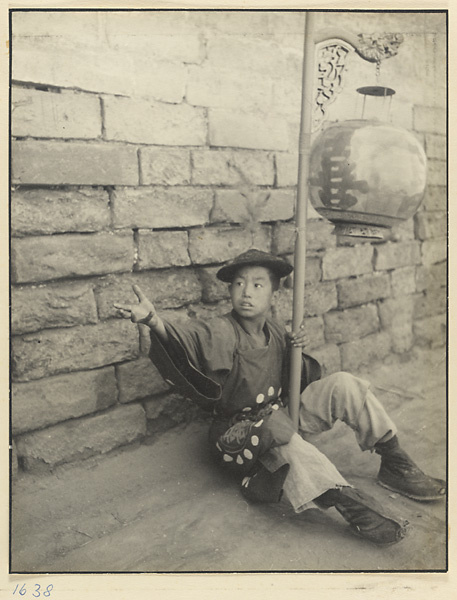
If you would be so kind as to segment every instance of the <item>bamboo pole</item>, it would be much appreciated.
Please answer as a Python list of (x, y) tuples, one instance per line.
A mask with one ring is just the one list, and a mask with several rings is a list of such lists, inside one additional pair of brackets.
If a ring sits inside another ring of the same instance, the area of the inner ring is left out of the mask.
[[(303, 62), (302, 85), (301, 119), (300, 126), (298, 175), (296, 210), (296, 232), (294, 262), (294, 278), (292, 328), (294, 332), (298, 331), (303, 319), (304, 309), (305, 276), (306, 256), (306, 235), (309, 167), (311, 132), (314, 90), (313, 82), (315, 51), (314, 28), (314, 12), (307, 12), (305, 16), (304, 53)], [(289, 408), (291, 419), (298, 430), (301, 370), (302, 366), (302, 352), (301, 348), (292, 347), (291, 355), (289, 394)]]

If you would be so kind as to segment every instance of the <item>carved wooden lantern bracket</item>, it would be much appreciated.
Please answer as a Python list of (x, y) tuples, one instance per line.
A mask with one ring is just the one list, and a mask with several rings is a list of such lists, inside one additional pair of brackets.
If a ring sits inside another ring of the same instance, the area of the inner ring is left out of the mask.
[(391, 33), (377, 34), (363, 34), (355, 35), (345, 31), (333, 29), (323, 31), (316, 39), (316, 89), (315, 104), (313, 113), (312, 132), (317, 131), (322, 125), (327, 107), (334, 102), (343, 88), (346, 60), (349, 54), (355, 51), (362, 59), (376, 64), (377, 73), (378, 75), (381, 62), (386, 59), (396, 55), (404, 39), (402, 34)]

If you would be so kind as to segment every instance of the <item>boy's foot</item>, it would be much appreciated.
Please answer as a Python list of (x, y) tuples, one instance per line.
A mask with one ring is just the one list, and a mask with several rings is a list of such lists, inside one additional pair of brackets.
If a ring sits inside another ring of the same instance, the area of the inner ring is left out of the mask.
[(404, 537), (406, 532), (404, 527), (394, 520), (384, 515), (383, 510), (374, 499), (354, 488), (346, 487), (342, 488), (329, 490), (317, 499), (319, 505), (326, 508), (334, 506), (350, 525), (353, 532), (361, 537), (379, 545), (389, 545), (399, 542)]
[(418, 467), (405, 451), (402, 450), (395, 435), (392, 440), (375, 446), (375, 451), (381, 455), (381, 466), (378, 475), (378, 481), (380, 485), (390, 490), (401, 494), (417, 501), (430, 501), (442, 499), (446, 493), (446, 482), (440, 479), (434, 478), (427, 475)]
[(274, 472), (269, 472), (263, 465), (253, 476), (244, 478), (241, 485), (241, 492), (247, 499), (253, 502), (259, 502), (268, 503), (280, 501), (283, 493), (283, 486), (291, 466), (287, 462)]

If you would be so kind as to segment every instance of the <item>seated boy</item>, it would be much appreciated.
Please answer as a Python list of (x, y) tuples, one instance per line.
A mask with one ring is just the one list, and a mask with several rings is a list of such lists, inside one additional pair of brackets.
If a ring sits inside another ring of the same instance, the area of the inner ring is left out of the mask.
[(265, 502), (280, 501), (283, 490), (297, 513), (314, 506), (325, 508), (334, 506), (350, 524), (353, 530), (364, 538), (379, 544), (395, 543), (404, 537), (404, 527), (385, 514), (376, 502), (351, 486), (324, 455), (301, 437), (330, 429), (337, 420), (342, 420), (354, 430), (361, 450), (373, 450), (382, 457), (378, 480), (384, 487), (419, 501), (439, 500), (446, 492), (445, 482), (425, 475), (399, 446), (396, 427), (370, 389), (369, 383), (348, 373), (338, 372), (321, 379), (321, 369), (316, 360), (303, 353), (303, 360), (298, 433), (295, 429), (286, 408), (287, 402), (290, 345), (305, 347), (309, 344), (302, 325), (299, 332), (288, 333), (270, 318), (270, 310), (281, 279), (293, 270), (289, 263), (271, 254), (253, 249), (242, 254), (218, 271), (217, 277), (228, 284), (233, 311), (208, 322), (195, 320), (184, 326), (177, 326), (163, 320), (138, 286), (133, 287), (140, 303), (133, 305), (115, 305), (125, 317), (149, 327), (151, 336), (150, 357), (163, 376), (177, 391), (212, 412), (213, 419), (209, 434), (211, 448), (221, 464), (242, 475), (241, 491), (250, 501)]

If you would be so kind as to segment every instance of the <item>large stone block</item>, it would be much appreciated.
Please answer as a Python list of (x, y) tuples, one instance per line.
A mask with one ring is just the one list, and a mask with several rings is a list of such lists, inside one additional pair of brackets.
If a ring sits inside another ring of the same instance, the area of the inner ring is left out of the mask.
[(425, 134), (426, 146), (426, 151), (427, 157), (431, 159), (446, 160), (447, 156), (447, 143), (445, 135), (436, 135), (432, 133)]
[(446, 170), (447, 162), (440, 160), (429, 160), (427, 164), (427, 186), (447, 186), (447, 174)]
[(278, 114), (285, 115), (293, 115), (295, 118), (300, 109), (301, 103), (302, 82), (300, 77), (293, 78), (289, 77), (284, 77), (274, 81), (273, 90), (272, 110)]
[(326, 250), (336, 246), (337, 237), (332, 234), (334, 226), (326, 220), (319, 219), (319, 220), (314, 219), (307, 222), (306, 239), (307, 250)]
[[(337, 306), (337, 297), (335, 285), (331, 282), (306, 285), (304, 299), (304, 318), (325, 314), (327, 311), (331, 310)], [(277, 317), (281, 320), (285, 322), (289, 321), (292, 317), (292, 299), (293, 293), (291, 289), (286, 289), (282, 288), (279, 292), (275, 303)]]
[(272, 100), (272, 83), (270, 79), (266, 78), (255, 72), (246, 72), (239, 69), (232, 63), (226, 64), (222, 67), (215, 67), (207, 63), (205, 65), (191, 68), (189, 74), (186, 95), (186, 99), (189, 104), (199, 106), (223, 108), (231, 108), (239, 110), (258, 111), (267, 111), (271, 108)]
[(11, 198), (11, 230), (13, 235), (33, 235), (74, 232), (94, 232), (108, 228), (110, 224), (110, 214), (108, 193), (102, 189), (85, 188), (69, 190), (39, 189), (20, 189), (13, 190)]
[(206, 141), (207, 127), (204, 110), (184, 104), (170, 104), (120, 97), (106, 97), (104, 101), (105, 129), (105, 136), (107, 140), (123, 141), (137, 143), (184, 146), (185, 145), (204, 145)]
[(81, 370), (92, 369), (136, 358), (139, 350), (138, 332), (136, 327), (129, 321), (113, 320), (109, 322), (56, 330), (44, 330), (39, 333), (13, 338), (12, 343), (12, 369), (13, 379), (17, 381), (26, 381), (34, 379), (39, 379), (62, 373)]
[[(322, 280), (321, 258), (317, 256), (307, 256), (305, 266), (305, 285), (316, 283)], [(294, 278), (294, 270), (284, 281), (284, 287), (289, 288), (293, 288)], [(284, 257), (290, 264), (294, 264), (294, 255), (287, 255)]]
[(402, 353), (410, 351), (413, 345), (414, 340), (413, 329), (413, 322), (408, 320), (401, 323), (396, 327), (390, 331), (392, 347), (392, 350), (397, 353)]
[(119, 399), (121, 403), (127, 403), (154, 395), (162, 393), (169, 390), (169, 386), (163, 379), (149, 358), (141, 358), (137, 360), (116, 366), (116, 373), (119, 389)]
[(294, 153), (281, 153), (275, 153), (276, 170), (277, 184), (279, 187), (288, 186), (296, 186), (298, 179), (298, 154)]
[(443, 211), (421, 212), (415, 215), (416, 233), (418, 239), (423, 240), (440, 237), (445, 237), (447, 234), (447, 214)]
[(213, 191), (207, 189), (187, 187), (178, 188), (145, 187), (141, 188), (118, 188), (113, 193), (113, 205), (114, 227), (119, 228), (152, 228), (156, 229), (174, 227), (189, 227), (208, 223), (213, 203)]
[(265, 251), (270, 251), (271, 243), (271, 233), (269, 227), (256, 228), (253, 232), (246, 228), (232, 227), (228, 228), (218, 227), (212, 227), (203, 229), (194, 229), (189, 232), (189, 251), (192, 263), (197, 265), (202, 264), (221, 263), (231, 259), (252, 247)]
[(310, 355), (314, 357), (320, 364), (322, 368), (322, 377), (341, 370), (341, 359), (339, 347), (334, 344), (325, 344), (310, 351)]
[[(292, 293), (288, 290), (280, 290), (272, 307), (272, 316), (275, 321), (282, 324), (290, 331), (292, 323)], [(311, 350), (321, 346), (325, 343), (324, 334), (324, 325), (322, 316), (317, 316), (309, 317), (305, 316), (303, 320), (304, 330), (310, 340), (310, 344), (305, 351)]]
[(91, 285), (84, 282), (73, 282), (60, 285), (50, 285), (34, 287), (13, 288), (11, 296), (12, 310), (12, 320), (11, 325), (13, 334), (21, 334), (49, 328), (66, 327), (82, 324), (96, 323), (98, 319), (95, 299)]
[(191, 173), (190, 150), (183, 148), (168, 148), (146, 147), (140, 149), (141, 183), (145, 185), (186, 185), (190, 183)]
[[(177, 64), (167, 60), (152, 60), (142, 53), (125, 51), (125, 49), (114, 50), (101, 43), (90, 47), (90, 39), (84, 32), (76, 45), (71, 46), (61, 41), (67, 36), (61, 33), (58, 40), (54, 39), (49, 43), (37, 41), (31, 42), (26, 39), (17, 38), (14, 43), (13, 80), (77, 89), (86, 91), (139, 98), (150, 98), (164, 102), (177, 103), (181, 102), (184, 96), (186, 79), (186, 67), (182, 64)], [(47, 31), (42, 37), (47, 38)]]
[(443, 237), (438, 239), (432, 240), (427, 240), (422, 243), (422, 261), (423, 265), (428, 266), (447, 260), (447, 255), (448, 247), (447, 238)]
[[(242, 12), (230, 11), (224, 12), (223, 18), (218, 18), (223, 15), (209, 11), (199, 11), (190, 14), (195, 18), (194, 23), (198, 26), (202, 26), (211, 31), (214, 36), (226, 35), (251, 36), (255, 39), (263, 40), (268, 33), (269, 38), (277, 21), (276, 17), (280, 13), (273, 13), (258, 11), (249, 12), (249, 18)], [(297, 19), (301, 18), (299, 14), (294, 13)], [(273, 20), (273, 25), (270, 21)]]
[(99, 98), (93, 95), (63, 91), (59, 93), (46, 92), (33, 89), (12, 87), (12, 135), (18, 137), (63, 138), (94, 139), (101, 136), (101, 108)]
[(416, 275), (416, 288), (418, 292), (431, 288), (445, 286), (447, 283), (447, 262), (442, 262), (426, 266), (421, 266), (417, 268)]
[(416, 296), (414, 308), (414, 318), (419, 319), (438, 314), (445, 314), (447, 310), (447, 292), (445, 287), (435, 287), (428, 290), (423, 293)]
[(424, 209), (428, 211), (442, 210), (446, 210), (447, 196), (447, 190), (445, 185), (427, 185), (426, 191), (424, 199), (423, 204)]
[(177, 308), (193, 302), (201, 301), (201, 285), (194, 271), (186, 268), (181, 269), (168, 269), (117, 276), (111, 275), (97, 281), (94, 290), (100, 319), (105, 319), (119, 315), (113, 303), (132, 304), (139, 302), (132, 289), (133, 283), (139, 286), (158, 309)]
[(118, 394), (113, 366), (101, 369), (56, 376), (31, 382), (12, 384), (12, 425), (13, 435), (27, 431), (40, 429), (69, 419), (104, 410), (117, 402)]
[(410, 295), (389, 299), (379, 304), (379, 312), (382, 326), (390, 335), (391, 339), (392, 351), (400, 353), (405, 352), (411, 349), (413, 342), (413, 322), (414, 296)]
[(210, 39), (207, 48), (208, 63), (215, 68), (221, 69), (227, 66), (227, 59), (232, 65), (236, 65), (238, 70), (245, 70), (250, 74), (262, 74), (269, 77), (283, 77), (288, 67), (287, 56), (282, 49), (277, 43), (244, 35), (229, 35), (231, 36), (218, 35)]
[(418, 242), (392, 243), (389, 242), (385, 244), (376, 246), (375, 250), (375, 270), (389, 270), (401, 267), (410, 266), (420, 264), (420, 246)]
[(325, 331), (325, 338), (327, 342), (334, 343), (353, 341), (366, 336), (379, 330), (379, 321), (377, 311), (375, 305), (366, 305), (364, 306), (352, 308), (341, 311), (335, 311), (324, 315)]
[(391, 230), (387, 232), (386, 239), (390, 241), (397, 242), (407, 242), (415, 240), (415, 233), (414, 220), (415, 219), (411, 218), (398, 224), (393, 226)]
[[(327, 222), (320, 220), (315, 220), (309, 219), (306, 234), (306, 244), (308, 252), (312, 252), (335, 247), (336, 243), (336, 236), (331, 235), (332, 226)], [(295, 225), (292, 221), (291, 223), (278, 223), (274, 229), (273, 240), (275, 251), (281, 255), (293, 253), (297, 234)]]
[(362, 339), (345, 343), (340, 346), (342, 371), (357, 372), (360, 368), (368, 366), (372, 363), (383, 359), (391, 352), (391, 340), (389, 334), (385, 332), (379, 332), (367, 336)]
[(18, 436), (16, 440), (18, 453), (22, 460), (26, 470), (49, 468), (60, 464), (88, 458), (93, 455), (106, 453), (115, 448), (132, 442), (144, 436), (146, 432), (146, 419), (144, 409), (138, 405), (131, 405), (117, 407), (105, 413), (94, 416), (73, 420), (39, 431)]
[(289, 145), (287, 122), (283, 119), (258, 113), (242, 113), (236, 110), (214, 109), (209, 109), (209, 142), (211, 146), (216, 146), (273, 150), (287, 150)]
[(379, 303), (379, 315), (381, 319), (381, 324), (384, 329), (393, 329), (405, 321), (412, 319), (414, 307), (414, 296), (403, 296), (398, 298), (390, 298)]
[[(149, 12), (145, 11), (141, 14), (133, 12), (123, 12), (117, 13), (113, 11), (105, 13), (106, 31), (110, 41), (110, 47), (116, 50), (147, 56), (155, 61), (165, 58), (173, 62), (184, 63), (198, 63), (203, 59), (204, 51), (204, 40), (196, 28), (188, 26), (185, 34), (181, 26), (186, 17), (185, 13), (170, 15), (165, 12), (153, 11)], [(163, 17), (174, 16), (174, 28), (163, 26), (164, 21)]]
[(230, 301), (224, 299), (218, 302), (210, 304), (192, 304), (187, 307), (188, 319), (197, 319), (206, 322), (224, 315), (228, 313), (233, 309)]
[(369, 273), (373, 271), (372, 261), (373, 255), (373, 248), (368, 243), (353, 247), (346, 247), (330, 248), (324, 255), (322, 263), (323, 275), (323, 279), (334, 279)]
[(207, 268), (198, 269), (198, 274), (202, 287), (202, 300), (205, 302), (215, 302), (229, 297), (228, 284), (217, 279), (216, 274), (220, 267), (209, 267)]
[(428, 106), (414, 106), (414, 130), (421, 132), (426, 132), (434, 134), (440, 134), (444, 136), (446, 133), (446, 112), (443, 108)]
[(274, 165), (271, 153), (261, 151), (237, 150), (205, 149), (205, 150), (192, 150), (192, 181), (194, 185), (225, 185), (229, 186), (256, 185), (274, 185)]
[(414, 337), (417, 344), (435, 347), (443, 346), (446, 344), (447, 336), (447, 322), (446, 315), (437, 315), (429, 317), (423, 319), (414, 321), (413, 328)]
[(117, 144), (47, 141), (30, 140), (13, 142), (11, 152), (11, 171), (13, 184), (50, 185), (138, 185), (139, 179), (137, 149), (131, 146), (124, 146)]
[(338, 300), (338, 305), (343, 308), (365, 304), (369, 302), (390, 296), (391, 291), (389, 278), (387, 274), (371, 274), (354, 278), (341, 280), (337, 282)]
[(138, 268), (141, 270), (153, 268), (160, 268), (176, 266), (185, 266), (190, 265), (190, 258), (188, 252), (188, 234), (184, 231), (146, 231), (140, 230), (138, 234)]
[[(85, 35), (87, 39), (93, 41), (98, 39), (99, 21), (97, 13), (85, 12), (79, 13), (77, 19), (64, 11), (44, 11), (28, 12), (27, 11), (12, 14), (13, 32), (14, 40), (18, 43), (21, 39), (28, 43), (38, 44), (47, 48), (54, 48), (58, 44), (72, 46), (80, 44), (85, 46), (88, 42), (81, 39)], [(65, 29), (65, 37), (61, 34)]]
[(304, 302), (304, 317), (323, 314), (337, 307), (337, 293), (335, 284), (332, 282), (321, 282), (314, 284), (310, 284), (305, 287)]
[(293, 190), (279, 190), (271, 189), (267, 190), (247, 191), (245, 192), (237, 190), (216, 190), (215, 202), (211, 217), (212, 222), (253, 223), (284, 220), (287, 220), (293, 217), (295, 200)]
[(72, 234), (53, 236), (45, 236), (14, 239), (12, 245), (12, 257), (13, 279), (18, 283), (43, 281), (65, 277), (69, 277), (128, 271), (132, 269), (134, 261), (134, 253), (133, 236), (131, 232), (120, 232), (115, 234), (109, 233), (102, 233), (86, 235)]
[(390, 274), (391, 280), (392, 296), (397, 297), (411, 294), (416, 291), (416, 271), (417, 267), (404, 267), (393, 270)]
[(294, 250), (296, 235), (296, 228), (294, 223), (279, 223), (274, 226), (273, 233), (273, 247), (275, 252), (280, 255), (289, 254), (293, 254)]

